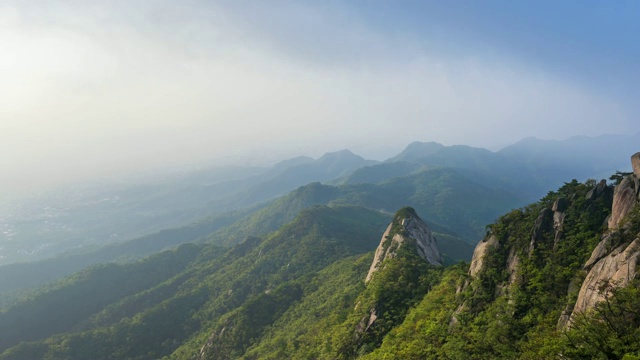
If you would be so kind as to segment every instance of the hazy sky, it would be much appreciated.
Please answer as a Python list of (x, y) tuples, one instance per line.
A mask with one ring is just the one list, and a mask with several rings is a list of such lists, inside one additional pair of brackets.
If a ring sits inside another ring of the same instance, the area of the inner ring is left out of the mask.
[(408, 1), (130, 1), (44, 1), (0, 0), (0, 188), (9, 193), (91, 176), (234, 156), (268, 159), (297, 155), (312, 155), (347, 148), (366, 157), (380, 159), (393, 155), (414, 140), (497, 148), (528, 136), (559, 140), (575, 135), (637, 132), (640, 127), (640, 1)]

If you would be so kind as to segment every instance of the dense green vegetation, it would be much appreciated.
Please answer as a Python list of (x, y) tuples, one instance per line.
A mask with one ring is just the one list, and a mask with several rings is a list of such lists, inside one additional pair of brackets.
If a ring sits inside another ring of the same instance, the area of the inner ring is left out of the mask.
[(63, 255), (49, 259), (26, 263), (17, 263), (0, 266), (0, 271), (3, 275), (0, 279), (0, 298), (4, 301), (0, 306), (1, 309), (12, 303), (23, 292), (27, 289), (43, 285), (58, 278), (71, 274), (93, 264), (100, 264), (113, 262), (124, 263), (137, 260), (184, 243), (195, 241), (222, 227), (229, 225), (246, 213), (238, 211), (225, 213), (220, 215), (204, 219), (196, 223), (173, 229), (167, 229), (132, 240), (105, 246), (101, 248)]
[[(315, 290), (310, 286), (318, 271), (342, 258), (373, 250), (388, 220), (384, 214), (356, 207), (315, 207), (303, 212), (292, 222), (264, 240), (250, 239), (221, 255), (218, 248), (206, 246), (196, 252), (194, 259), (182, 272), (173, 270), (174, 276), (160, 283), (149, 283), (147, 288), (136, 293), (108, 290), (114, 296), (97, 299), (86, 297), (88, 311), (77, 313), (73, 323), (63, 328), (55, 328), (45, 333), (34, 332), (27, 339), (35, 340), (54, 335), (45, 339), (11, 348), (2, 356), (7, 359), (34, 358), (71, 358), (79, 359), (94, 358), (155, 358), (169, 355), (175, 351), (177, 357), (192, 356), (198, 352), (216, 327), (224, 327), (227, 320), (239, 325), (238, 331), (225, 331), (226, 356), (243, 352), (260, 333), (260, 329), (274, 322), (280, 314), (307, 292)], [(73, 300), (75, 282), (68, 285), (61, 285), (59, 293), (43, 292), (30, 301), (12, 308), (7, 314), (33, 314), (43, 303), (53, 309), (61, 303)], [(105, 280), (92, 273), (86, 277), (88, 283), (97, 288)], [(0, 328), (11, 332), (11, 316), (0, 317)], [(46, 321), (47, 317), (35, 317), (35, 324), (25, 324), (25, 331), (33, 330), (43, 325), (36, 320)], [(266, 317), (253, 316), (264, 311), (264, 305), (271, 309), (282, 308)], [(146, 277), (147, 273), (142, 269), (138, 275)], [(6, 342), (4, 348), (15, 344)], [(129, 265), (112, 265), (117, 268)], [(66, 334), (53, 335), (59, 331)]]
[(394, 178), (380, 184), (364, 184), (333, 186), (314, 183), (301, 187), (284, 197), (275, 200), (268, 206), (240, 219), (232, 225), (213, 233), (210, 237), (212, 242), (226, 246), (237, 244), (247, 236), (261, 236), (278, 228), (294, 218), (298, 212), (310, 206), (323, 204), (336, 205), (355, 205), (386, 212), (391, 215), (398, 209), (407, 205), (414, 207), (421, 215), (436, 234), (445, 235), (437, 237), (443, 241), (443, 254), (453, 261), (468, 260), (476, 241), (484, 235), (484, 225), (495, 220), (500, 214), (517, 206), (522, 200), (503, 191), (494, 190), (476, 183), (453, 170), (438, 168), (419, 172), (411, 175)]
[(576, 317), (573, 328), (567, 332), (565, 341), (566, 353), (568, 357), (578, 359), (617, 359), (632, 360), (640, 358), (640, 285), (637, 279), (630, 285), (623, 288), (616, 288), (606, 284), (602, 290), (609, 294), (605, 301), (597, 305), (593, 311), (589, 314)]
[[(612, 306), (604, 304), (596, 308), (594, 314), (583, 315), (568, 331), (558, 325), (562, 312), (576, 300), (577, 287), (584, 275), (582, 268), (599, 239), (604, 228), (603, 223), (610, 210), (612, 190), (607, 188), (596, 198), (585, 196), (595, 186), (595, 182), (579, 183), (573, 180), (555, 192), (551, 192), (539, 202), (506, 214), (487, 230), (498, 239), (498, 244), (486, 255), (484, 269), (474, 278), (469, 278), (459, 266), (447, 269), (441, 282), (416, 306), (411, 310), (402, 324), (391, 331), (380, 348), (374, 351), (367, 359), (420, 358), (483, 359), (533, 359), (562, 357), (579, 359), (606, 358), (620, 359), (625, 354), (635, 354), (639, 349), (637, 325), (640, 318), (632, 294), (637, 294), (637, 285), (613, 291)], [(538, 220), (558, 197), (567, 201), (563, 239), (554, 244), (554, 234), (541, 227)], [(510, 252), (518, 255), (519, 263), (513, 276), (506, 265)]]
[[(209, 237), (222, 246), (232, 246), (251, 236), (264, 236), (290, 221), (303, 209), (316, 204), (358, 205), (392, 213), (401, 206), (410, 205), (418, 210), (441, 239), (446, 240), (442, 250), (448, 263), (469, 259), (473, 244), (483, 235), (485, 225), (493, 221), (501, 214), (540, 196), (569, 176), (605, 175), (622, 166), (618, 163), (609, 164), (605, 159), (625, 159), (608, 152), (597, 152), (602, 161), (595, 162), (585, 149), (612, 139), (584, 139), (563, 142), (523, 141), (496, 153), (466, 146), (445, 146), (435, 143), (412, 143), (398, 155), (382, 163), (375, 164), (345, 150), (328, 154), (316, 160), (306, 157), (299, 157), (284, 161), (270, 168), (220, 167), (127, 183), (74, 188), (57, 194), (42, 203), (34, 203), (16, 210), (21, 216), (6, 218), (17, 231), (3, 241), (2, 262), (43, 258), (56, 254), (57, 258), (42, 262), (0, 269), (13, 275), (0, 279), (0, 296), (6, 305), (22, 291), (97, 263), (133, 260), (217, 231)], [(336, 186), (321, 189), (317, 183), (301, 188), (283, 199), (274, 198), (315, 180)], [(617, 139), (626, 146), (635, 147), (635, 142)], [(630, 151), (625, 148), (610, 150), (616, 153)], [(158, 233), (163, 228), (181, 226)], [(144, 237), (128, 242), (134, 237)]]
[[(386, 260), (383, 268), (374, 274), (373, 278), (367, 285), (365, 289), (356, 300), (356, 308), (339, 328), (334, 336), (333, 358), (349, 359), (369, 352), (378, 347), (387, 333), (403, 321), (408, 309), (415, 305), (439, 279), (440, 269), (428, 265), (422, 258), (417, 255), (414, 244), (406, 244), (398, 249), (396, 257)], [(373, 314), (377, 317), (371, 324)]]
[[(610, 297), (586, 314), (579, 314), (565, 327), (586, 272), (583, 267), (606, 229), (606, 220), (612, 210), (613, 186), (591, 180), (583, 183), (573, 180), (534, 203), (504, 214), (486, 228), (481, 225), (518, 200), (505, 193), (483, 186), (450, 169), (432, 168), (375, 183), (332, 186), (313, 183), (243, 214), (219, 219), (227, 227), (211, 222), (154, 235), (147, 245), (178, 244), (218, 228), (206, 238), (140, 260), (94, 266), (33, 292), (0, 313), (0, 359), (357, 359), (413, 359), (436, 358), (459, 359), (634, 359), (640, 357), (640, 283), (637, 278), (624, 288), (601, 284)], [(445, 267), (429, 266), (416, 252), (414, 240), (407, 238), (401, 247), (390, 241), (395, 233), (405, 234), (400, 219), (420, 215), (434, 228), (440, 248), (451, 254)], [(467, 262), (458, 262), (466, 241), (481, 232), (494, 245), (488, 246), (481, 269), (471, 274)], [(610, 248), (630, 243), (640, 231), (640, 207), (636, 207), (624, 220), (624, 231), (612, 232)], [(395, 246), (368, 283), (364, 283), (374, 250), (390, 220), (392, 224), (390, 236), (382, 240), (382, 246)], [(618, 181), (629, 174), (617, 173), (611, 180)], [(460, 147), (462, 155), (471, 150)]]
[(198, 254), (200, 248), (194, 245), (184, 245), (175, 250), (158, 254), (144, 260), (125, 265), (110, 264), (97, 266), (78, 273), (42, 290), (41, 294), (26, 299), (4, 312), (0, 313), (0, 348), (5, 349), (23, 341), (40, 339), (58, 333), (71, 331), (75, 328), (80, 327), (91, 315), (100, 311), (106, 306), (122, 298), (139, 292), (163, 282), (183, 270)]
[(357, 296), (363, 291), (364, 287), (363, 279), (367, 272), (372, 260), (372, 253), (362, 256), (350, 257), (335, 263), (320, 272), (308, 286), (315, 291), (310, 292), (281, 316), (279, 320), (268, 328), (260, 340), (250, 347), (244, 356), (247, 359), (278, 359), (289, 358), (294, 359), (325, 358), (335, 354), (329, 335), (338, 324), (342, 324), (353, 311)]
[[(486, 255), (484, 268), (475, 278), (468, 277), (466, 264), (459, 264), (443, 270), (431, 269), (408, 252), (401, 252), (384, 267), (367, 286), (360, 285), (359, 293), (347, 292), (355, 305), (336, 306), (339, 316), (329, 311), (321, 317), (312, 305), (294, 307), (296, 320), (291, 316), (283, 316), (275, 327), (267, 329), (265, 336), (244, 355), (248, 359), (269, 358), (312, 358), (417, 359), (432, 358), (471, 359), (522, 358), (526, 359), (557, 358), (558, 354), (570, 358), (617, 358), (637, 352), (637, 313), (632, 304), (638, 290), (636, 286), (615, 290), (614, 306), (599, 306), (593, 315), (581, 316), (569, 331), (558, 325), (562, 312), (575, 301), (577, 286), (585, 275), (582, 268), (605, 228), (604, 221), (609, 214), (612, 200), (612, 187), (603, 188), (597, 195), (587, 196), (598, 185), (592, 181), (580, 183), (575, 180), (566, 184), (557, 191), (548, 193), (541, 201), (508, 213), (487, 229), (488, 235), (498, 238), (497, 245)], [(565, 213), (563, 234), (557, 240), (550, 224), (542, 221), (557, 200)], [(326, 293), (318, 292), (300, 303), (323, 303), (318, 297), (323, 296), (331, 303)], [(621, 317), (619, 329), (613, 330), (600, 320)], [(515, 270), (507, 267), (510, 253), (517, 255), (519, 262)], [(620, 357), (612, 357), (605, 345), (610, 343)], [(366, 327), (373, 313), (378, 317), (371, 327)], [(309, 328), (313, 329), (312, 336), (306, 335)], [(640, 223), (640, 219), (629, 219), (633, 223)]]

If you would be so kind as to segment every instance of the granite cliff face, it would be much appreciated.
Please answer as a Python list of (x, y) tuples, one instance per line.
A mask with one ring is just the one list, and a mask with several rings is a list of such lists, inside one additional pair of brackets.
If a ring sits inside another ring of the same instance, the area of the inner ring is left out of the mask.
[[(602, 210), (610, 209), (610, 214), (603, 224), (605, 229), (599, 242), (583, 266), (586, 275), (582, 281), (579, 276), (570, 282), (567, 292), (577, 294), (577, 302), (568, 305), (558, 322), (560, 327), (571, 326), (574, 316), (590, 311), (599, 302), (604, 300), (612, 287), (625, 287), (638, 275), (637, 266), (640, 250), (640, 153), (636, 153), (631, 158), (633, 173), (625, 174), (614, 188), (602, 180), (578, 198), (575, 194), (562, 194), (538, 210), (537, 216), (532, 216), (527, 220), (530, 227), (528, 239), (525, 232), (510, 231), (503, 232), (501, 237), (491, 232), (476, 247), (469, 269), (470, 277), (458, 291), (462, 291), (489, 266), (497, 267), (504, 270), (505, 278), (495, 285), (495, 296), (509, 293), (504, 291), (511, 286), (524, 286), (529, 281), (519, 267), (523, 260), (531, 266), (541, 261), (541, 267), (548, 258), (539, 256), (541, 251), (548, 256), (553, 256), (563, 244), (567, 232), (574, 238), (581, 231), (571, 227), (590, 216), (582, 213), (593, 207), (590, 204), (607, 199), (609, 205)], [(488, 255), (498, 254), (491, 265), (487, 264)], [(569, 212), (572, 220), (566, 224)]]
[(478, 243), (474, 251), (469, 270), (469, 274), (473, 277), (477, 276), (479, 272), (483, 269), (484, 265), (484, 261), (490, 249), (498, 245), (497, 239), (494, 235), (490, 235)]
[(638, 175), (629, 175), (622, 180), (618, 186), (616, 186), (614, 193), (614, 200), (612, 208), (612, 212), (608, 222), (608, 227), (610, 231), (616, 230), (619, 226), (621, 221), (629, 212), (629, 211), (635, 207), (638, 201), (637, 193), (638, 193), (637, 183), (638, 179)]
[[(535, 250), (544, 243), (549, 242), (550, 233), (553, 239), (553, 245), (554, 249), (562, 239), (564, 227), (565, 212), (567, 205), (567, 201), (561, 197), (556, 199), (551, 208), (544, 208), (538, 215), (531, 229), (527, 250), (524, 256), (531, 257)], [(500, 243), (494, 234), (490, 233), (482, 240), (477, 245), (474, 251), (470, 265), (469, 274), (473, 279), (484, 269), (485, 263), (485, 259), (491, 250), (497, 247), (502, 247), (509, 246), (506, 244), (514, 243), (517, 239), (509, 237)], [(508, 274), (508, 286), (514, 283), (517, 277), (517, 270), (520, 263), (520, 255), (517, 248), (511, 245), (507, 250), (503, 265)]]
[(372, 343), (383, 340), (381, 336), (391, 329), (390, 324), (399, 320), (397, 315), (407, 311), (408, 307), (406, 300), (419, 294), (424, 295), (425, 288), (421, 288), (419, 279), (430, 271), (430, 266), (442, 266), (443, 261), (437, 246), (436, 239), (429, 228), (411, 207), (404, 207), (398, 211), (384, 233), (375, 253), (374, 258), (365, 280), (367, 288), (356, 304), (354, 311), (360, 311), (360, 320), (355, 326), (353, 334), (354, 344), (360, 346), (368, 342)]
[(640, 235), (636, 224), (628, 219), (629, 214), (637, 209), (640, 202), (639, 186), (640, 172), (640, 153), (636, 153), (631, 158), (633, 173), (626, 176), (615, 188), (611, 215), (608, 221), (608, 231), (603, 234), (602, 239), (592, 253), (584, 268), (588, 271), (587, 275), (581, 286), (571, 317), (587, 312), (607, 296), (609, 287), (622, 287), (628, 285), (635, 277), (637, 273), (637, 264), (640, 253)]
[(442, 259), (438, 249), (436, 239), (429, 228), (417, 214), (413, 208), (405, 207), (397, 212), (392, 222), (387, 228), (376, 250), (373, 261), (365, 280), (366, 284), (370, 281), (374, 273), (382, 267), (384, 260), (395, 257), (398, 249), (403, 246), (415, 246), (417, 254), (425, 260), (429, 264), (438, 266), (442, 266)]

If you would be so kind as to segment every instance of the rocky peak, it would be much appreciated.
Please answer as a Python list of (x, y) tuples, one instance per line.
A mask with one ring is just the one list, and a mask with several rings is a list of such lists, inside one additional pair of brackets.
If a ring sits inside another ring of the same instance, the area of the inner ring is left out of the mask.
[(623, 178), (621, 182), (615, 187), (613, 200), (612, 211), (608, 224), (608, 228), (613, 231), (621, 225), (620, 222), (640, 201), (640, 151), (631, 156), (631, 164), (634, 172)]
[(394, 258), (397, 254), (398, 249), (403, 246), (415, 246), (416, 253), (431, 265), (442, 266), (442, 259), (438, 249), (436, 239), (429, 228), (411, 207), (406, 207), (399, 210), (395, 215), (393, 220), (389, 225), (386, 230), (375, 253), (373, 262), (367, 275), (365, 282), (369, 282), (375, 272), (379, 270), (383, 262), (387, 259)]

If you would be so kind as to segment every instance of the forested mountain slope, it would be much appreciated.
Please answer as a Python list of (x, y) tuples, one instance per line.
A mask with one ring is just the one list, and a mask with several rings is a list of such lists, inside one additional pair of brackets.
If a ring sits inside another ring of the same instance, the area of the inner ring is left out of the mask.
[(162, 176), (158, 175), (112, 183), (108, 181), (65, 189), (46, 196), (23, 201), (13, 206), (0, 207), (0, 239), (0, 264), (41, 259), (63, 254), (82, 253), (104, 246), (129, 240), (170, 228), (182, 227), (207, 217), (220, 216), (222, 212), (241, 210), (272, 199), (311, 182), (326, 181), (343, 176), (358, 168), (375, 163), (345, 150), (326, 154), (317, 159), (299, 157), (283, 161), (269, 168), (232, 166), (208, 168), (203, 170)]
[[(391, 220), (386, 213), (350, 206), (314, 206), (301, 212), (294, 220), (263, 239), (249, 238), (228, 250), (211, 245), (189, 245), (133, 264), (98, 267), (69, 278), (0, 314), (4, 359), (111, 359), (115, 358), (220, 359), (357, 359), (403, 359), (426, 358), (474, 359), (631, 358), (640, 356), (640, 299), (636, 268), (640, 228), (640, 153), (633, 158), (638, 174), (615, 174), (613, 186), (603, 181), (569, 182), (535, 203), (507, 213), (487, 228), (486, 237), (477, 245), (471, 262), (446, 267), (440, 266), (440, 240), (413, 208), (401, 208)], [(107, 284), (111, 298), (88, 296), (80, 311), (71, 306), (85, 290)], [(340, 188), (318, 185), (310, 199), (330, 199), (341, 192)], [(145, 280), (148, 270), (163, 263), (174, 264), (172, 270)], [(118, 275), (125, 267), (132, 278), (145, 281), (119, 283)], [(30, 319), (16, 327), (15, 318)]]
[(455, 268), (444, 272), (443, 279), (407, 316), (403, 324), (395, 328), (385, 339), (381, 347), (364, 358), (370, 359), (412, 358), (531, 359), (636, 359), (640, 354), (639, 285), (636, 272), (640, 231), (639, 181), (640, 175), (640, 153), (633, 156), (635, 174), (618, 174), (612, 179), (619, 183), (615, 188), (602, 182), (568, 183), (555, 192), (551, 192), (539, 202), (508, 213), (491, 226), (486, 238), (478, 244), (467, 275)]
[[(315, 291), (314, 280), (320, 270), (343, 258), (371, 251), (388, 220), (387, 215), (357, 207), (315, 207), (303, 212), (293, 221), (265, 239), (252, 238), (226, 251), (211, 245), (199, 247), (192, 261), (181, 271), (175, 271), (173, 276), (132, 293), (121, 292), (117, 281), (106, 281), (100, 277), (100, 267), (86, 271), (82, 276), (72, 277), (13, 307), (0, 315), (0, 331), (10, 334), (14, 332), (15, 319), (31, 314), (33, 321), (22, 324), (20, 332), (4, 339), (2, 350), (17, 345), (19, 340), (41, 340), (30, 343), (23, 343), (6, 351), (3, 357), (9, 359), (57, 358), (98, 359), (121, 358), (155, 358), (168, 355), (175, 351), (179, 354), (189, 354), (199, 349), (210, 335), (210, 330), (239, 314), (243, 320), (243, 311), (258, 311), (267, 318), (249, 317), (250, 322), (244, 323), (237, 333), (229, 331), (229, 353), (240, 351), (282, 312), (306, 293)], [(108, 299), (77, 296), (80, 289), (95, 287), (101, 288), (114, 295)], [(147, 269), (130, 269), (130, 276), (136, 273), (144, 279)], [(64, 326), (50, 316), (66, 318)], [(52, 311), (44, 314), (37, 312), (44, 307)], [(80, 304), (87, 311), (75, 311)], [(60, 308), (62, 303), (69, 303), (68, 308)], [(116, 268), (135, 265), (111, 265)], [(155, 264), (154, 257), (148, 260)], [(176, 256), (167, 254), (170, 259)]]
[(7, 300), (14, 300), (19, 291), (40, 285), (93, 264), (136, 259), (170, 247), (198, 240), (207, 241), (224, 246), (234, 246), (250, 236), (264, 236), (294, 219), (301, 211), (315, 205), (355, 205), (385, 212), (390, 216), (399, 208), (406, 205), (412, 206), (425, 216), (429, 224), (441, 239), (440, 247), (448, 263), (470, 259), (473, 249), (473, 243), (482, 236), (485, 224), (494, 220), (501, 213), (517, 206), (523, 201), (509, 193), (480, 185), (452, 170), (444, 169), (432, 169), (409, 175), (396, 177), (380, 184), (365, 184), (332, 186), (313, 183), (300, 187), (287, 195), (266, 203), (242, 210), (226, 212), (180, 228), (168, 229), (136, 239), (107, 246), (91, 251), (78, 252), (36, 262), (5, 265), (0, 270), (8, 275), (0, 280), (0, 293)]
[(388, 180), (437, 168), (453, 169), (474, 182), (499, 191), (507, 191), (521, 199), (519, 206), (537, 199), (551, 188), (556, 188), (568, 179), (607, 176), (617, 170), (627, 170), (626, 164), (614, 159), (623, 159), (631, 148), (635, 148), (639, 134), (628, 136), (604, 136), (593, 138), (583, 137), (557, 141), (526, 139), (496, 152), (462, 145), (446, 146), (432, 142), (414, 142), (399, 154), (379, 164), (356, 155), (347, 150), (328, 153), (318, 159), (302, 156), (283, 161), (270, 167), (253, 167), (239, 164), (166, 174), (161, 173), (120, 181), (105, 179), (92, 184), (76, 185), (65, 190), (19, 202), (15, 205), (0, 204), (0, 264), (41, 259), (74, 252), (86, 252), (106, 245), (125, 241), (169, 228), (181, 227), (209, 216), (216, 216), (225, 211), (242, 209), (269, 200), (312, 182), (321, 182), (327, 184), (379, 184)]
[(483, 235), (485, 224), (492, 222), (500, 213), (518, 206), (522, 200), (507, 192), (492, 189), (476, 183), (455, 171), (441, 168), (423, 171), (415, 174), (396, 177), (379, 184), (364, 184), (333, 186), (314, 183), (301, 187), (270, 205), (245, 218), (241, 219), (235, 224), (212, 235), (212, 241), (221, 244), (233, 244), (250, 235), (254, 236), (266, 231), (272, 231), (293, 218), (300, 210), (312, 205), (325, 204), (356, 205), (393, 214), (398, 209), (406, 205), (414, 207), (436, 231), (450, 234), (468, 242), (473, 243)]

